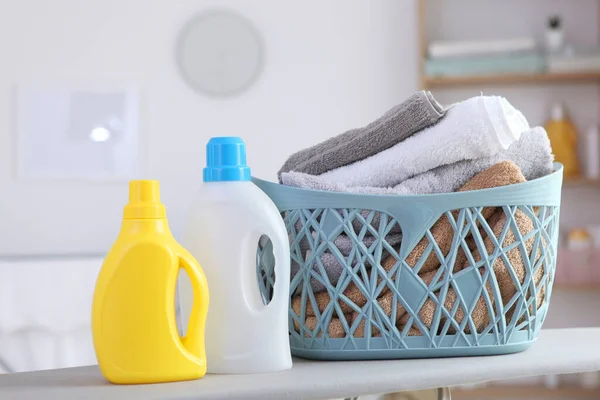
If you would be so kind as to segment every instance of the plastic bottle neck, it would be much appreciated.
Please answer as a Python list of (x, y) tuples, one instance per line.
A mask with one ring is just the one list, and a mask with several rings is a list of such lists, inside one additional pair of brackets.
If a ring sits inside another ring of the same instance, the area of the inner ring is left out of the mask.
[(129, 201), (124, 210), (124, 219), (155, 219), (166, 218), (166, 211), (165, 207), (160, 200), (160, 190), (158, 181), (146, 180), (136, 180), (129, 183)]
[(550, 120), (553, 121), (562, 121), (566, 120), (566, 113), (564, 105), (562, 103), (558, 103), (554, 105), (553, 105), (551, 109), (550, 116)]
[(138, 219), (130, 218), (124, 218), (122, 222), (121, 229), (121, 233), (126, 232), (127, 234), (131, 234), (152, 233), (166, 235), (171, 235), (169, 224), (167, 218), (142, 218)]

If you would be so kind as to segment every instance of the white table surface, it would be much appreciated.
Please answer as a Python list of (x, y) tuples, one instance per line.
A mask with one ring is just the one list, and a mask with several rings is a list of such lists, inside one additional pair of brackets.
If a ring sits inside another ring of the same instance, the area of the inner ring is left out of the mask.
[(522, 353), (504, 356), (352, 362), (323, 362), (295, 359), (291, 370), (278, 373), (254, 375), (207, 375), (202, 380), (163, 384), (119, 386), (106, 383), (96, 366), (0, 375), (0, 399), (81, 399), (85, 400), (108, 399), (116, 400), (155, 399), (171, 400), (188, 399), (325, 399), (436, 388), (510, 378), (554, 374), (561, 374), (600, 370), (600, 328), (583, 328), (579, 329), (543, 330), (533, 347)]

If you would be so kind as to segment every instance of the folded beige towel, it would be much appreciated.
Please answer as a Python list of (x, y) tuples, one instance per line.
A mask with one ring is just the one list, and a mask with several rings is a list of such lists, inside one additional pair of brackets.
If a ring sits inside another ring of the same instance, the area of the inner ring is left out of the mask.
[[(460, 192), (485, 189), (490, 188), (509, 185), (526, 181), (518, 166), (510, 161), (503, 161), (481, 172), (476, 175), (458, 190)], [(431, 227), (431, 232), (441, 252), (446, 257), (451, 247), (454, 230), (445, 214)], [(409, 266), (414, 267), (422, 256), (429, 244), (429, 240), (426, 236), (421, 240), (407, 257), (406, 261)], [(441, 263), (435, 252), (432, 251), (427, 258), (418, 273), (426, 273), (437, 269)], [(495, 207), (487, 207), (482, 210), (483, 216), (486, 220), (494, 213)], [(458, 215), (458, 211), (453, 211), (452, 215), (456, 219)]]
[[(331, 338), (341, 338), (345, 337), (345, 330), (340, 319), (333, 316), (328, 326), (328, 336)], [(305, 320), (305, 326), (312, 331), (316, 328), (318, 320), (316, 316), (308, 316)], [(299, 331), (299, 324), (294, 321), (294, 324), (296, 331)], [(345, 316), (344, 317), (349, 324), (350, 320), (349, 315)], [(322, 330), (318, 332), (318, 337), (322, 337), (323, 333)], [(305, 335), (306, 337), (310, 337), (308, 331)]]
[[(509, 161), (496, 164), (476, 175), (462, 187), (459, 191), (477, 190), (508, 185), (526, 181), (517, 165)], [(453, 241), (454, 231), (447, 217), (443, 215), (434, 225), (431, 230), (432, 234), (444, 256), (448, 255)], [(418, 273), (428, 286), (442, 264), (433, 251), (427, 259)], [(407, 264), (414, 267), (424, 252), (430, 241), (424, 237), (407, 257)], [(435, 303), (428, 299), (421, 311), (423, 322), (430, 327), (434, 313), (430, 311), (432, 304), (435, 311)], [(461, 247), (455, 259), (455, 272), (463, 268), (468, 259)], [(388, 317), (391, 316), (391, 301), (387, 298), (382, 298), (378, 300)], [(396, 315), (397, 321), (404, 317), (405, 324), (409, 316), (404, 308), (399, 303)], [(396, 257), (390, 256), (381, 264), (386, 270), (397, 262)], [(482, 210), (482, 215), (487, 219), (494, 213), (495, 207), (487, 207)], [(453, 305), (456, 295), (451, 288), (447, 294), (446, 301)], [(364, 333), (364, 322), (362, 321), (355, 333), (355, 337), (362, 337)], [(359, 314), (355, 313), (352, 320), (358, 318)], [(458, 212), (454, 211), (452, 216), (457, 217)], [(472, 242), (472, 238), (468, 237), (465, 241)], [(388, 308), (383, 306), (388, 304)], [(469, 248), (473, 250), (474, 246)]]
[[(520, 284), (524, 283), (525, 275), (525, 265), (522, 257), (530, 257), (534, 242), (534, 237), (525, 240), (525, 254), (522, 254), (522, 249), (518, 246), (505, 253), (511, 265), (506, 265), (502, 257), (496, 258), (493, 266), (494, 276), (498, 283), (502, 304), (507, 304), (517, 292), (517, 286), (509, 273), (512, 268)], [(490, 323), (490, 314), (483, 296), (481, 296), (470, 315), (478, 332), (483, 331)], [(502, 209), (498, 209), (487, 221), (497, 240), (505, 228), (507, 217)], [(518, 208), (513, 216), (521, 236), (525, 236), (534, 230), (533, 220)], [(430, 327), (436, 308), (435, 304), (432, 300), (428, 300), (420, 311), (419, 315), (425, 325)], [(449, 288), (445, 301), (445, 308), (451, 311), (456, 300), (456, 294), (453, 288)], [(484, 238), (484, 245), (488, 256), (495, 250), (495, 246), (491, 238), (481, 230)], [(509, 228), (502, 244), (505, 249), (517, 240), (513, 231)], [(536, 296), (536, 309), (544, 303), (545, 288), (541, 288)], [(536, 288), (540, 283), (544, 273), (543, 268), (539, 268), (533, 278)], [(464, 310), (461, 305), (457, 310), (454, 319), (460, 324), (464, 317)], [(482, 259), (479, 251), (473, 248), (473, 257), (476, 263)], [(494, 297), (488, 282), (485, 287), (494, 307)], [(511, 320), (515, 305), (505, 315), (507, 323)], [(541, 252), (538, 246), (535, 257), (534, 262), (540, 261)], [(417, 335), (421, 333), (413, 327), (410, 332)], [(405, 316), (400, 325), (406, 324), (409, 317)], [(471, 330), (468, 325), (465, 330), (468, 334)], [(452, 328), (448, 331), (452, 334), (456, 330)], [(484, 268), (480, 268), (480, 273), (484, 274)], [(468, 261), (462, 268), (469, 267)], [(541, 244), (546, 244), (544, 239)]]
[[(473, 190), (496, 187), (525, 182), (526, 180), (518, 166), (510, 161), (503, 161), (478, 174), (460, 189)], [(492, 207), (487, 207), (482, 210), (482, 214), (497, 237), (500, 234), (506, 221), (503, 210)], [(487, 309), (482, 296), (473, 310), (471, 316), (478, 330), (487, 326)], [(428, 299), (420, 310), (419, 315), (425, 326), (430, 327), (436, 310), (436, 306), (432, 299)], [(451, 246), (452, 236), (448, 239), (446, 231), (444, 236), (434, 236), (440, 247), (447, 254)], [(448, 288), (445, 300), (445, 306), (447, 310), (451, 310), (456, 299), (456, 294), (453, 288)], [(464, 261), (460, 265), (458, 256), (455, 265), (455, 271), (463, 269), (469, 265), (463, 252)], [(529, 224), (518, 219), (526, 232), (530, 232), (533, 228), (531, 220), (527, 218)], [(456, 312), (455, 320), (460, 323), (464, 316), (464, 311), (461, 306)], [(479, 261), (481, 257), (475, 247), (470, 246), (475, 262)], [(488, 237), (484, 243), (488, 251), (493, 250), (493, 244)], [(432, 276), (426, 275), (421, 277), (431, 279), (437, 270), (437, 265), (433, 271), (426, 270), (425, 272), (430, 272)], [(399, 321), (401, 325), (405, 325), (408, 321), (410, 315), (406, 315)], [(420, 335), (420, 331), (413, 326), (409, 334)], [(448, 219), (443, 217), (444, 226), (449, 225)], [(505, 243), (510, 239), (509, 235), (513, 232), (509, 232), (505, 239)], [(486, 237), (485, 231), (481, 229), (482, 237)], [(515, 241), (514, 234), (511, 243)], [(470, 331), (468, 326), (466, 332)], [(441, 219), (436, 225), (440, 223)]]
[[(516, 247), (505, 253), (511, 265), (506, 265), (502, 257), (495, 258), (493, 267), (494, 275), (498, 283), (502, 304), (507, 304), (517, 292), (517, 286), (511, 277), (509, 270), (513, 270), (521, 285), (525, 278), (525, 267), (522, 257), (530, 257), (534, 241), (533, 237), (525, 241), (526, 254), (522, 254), (521, 247)], [(471, 317), (478, 332), (483, 331), (490, 323), (490, 314), (483, 295), (481, 295), (471, 313)], [(487, 221), (497, 240), (499, 239), (508, 219), (502, 209), (500, 209)], [(514, 215), (516, 224), (521, 235), (525, 236), (535, 228), (531, 219), (522, 210), (517, 210)], [(425, 326), (430, 327), (437, 307), (430, 298), (425, 303), (418, 314)], [(453, 288), (449, 288), (445, 300), (444, 307), (449, 311), (453, 308), (457, 297)], [(502, 243), (504, 248), (512, 244), (517, 240), (513, 231), (510, 227)], [(496, 249), (491, 237), (485, 237), (484, 242), (487, 257)], [(462, 323), (465, 313), (463, 307), (459, 306), (454, 317), (456, 322)], [(538, 309), (543, 302), (544, 290), (540, 290), (536, 298), (536, 305)], [(534, 283), (539, 284), (543, 275), (543, 271), (541, 267), (534, 277)], [(488, 281), (485, 288), (494, 307), (494, 296)], [(475, 262), (479, 262), (482, 258), (478, 249), (472, 252)], [(409, 316), (405, 314), (399, 322), (400, 327), (408, 323)], [(420, 331), (412, 326), (409, 335), (421, 335)], [(507, 324), (512, 317), (514, 306), (506, 314)], [(539, 247), (534, 260), (538, 261), (541, 254)], [(468, 333), (472, 331), (468, 324), (464, 330)], [(456, 329), (450, 326), (449, 333), (455, 333)], [(484, 267), (480, 267), (480, 273), (484, 275)], [(463, 267), (469, 267), (468, 261)], [(441, 318), (443, 323), (446, 318)]]

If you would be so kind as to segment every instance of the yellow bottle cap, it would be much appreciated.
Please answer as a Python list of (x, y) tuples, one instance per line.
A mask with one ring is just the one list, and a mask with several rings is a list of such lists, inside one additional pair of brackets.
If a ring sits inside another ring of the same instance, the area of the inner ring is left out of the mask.
[(158, 181), (154, 180), (134, 180), (129, 182), (129, 202), (124, 209), (124, 219), (149, 219), (166, 218), (166, 211), (165, 207), (160, 201), (160, 186)]

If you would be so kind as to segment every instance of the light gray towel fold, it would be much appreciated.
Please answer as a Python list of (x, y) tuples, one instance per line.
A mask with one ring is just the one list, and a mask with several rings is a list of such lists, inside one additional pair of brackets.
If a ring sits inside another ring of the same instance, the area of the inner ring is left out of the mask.
[[(342, 274), (344, 268), (336, 256), (329, 251), (325, 251), (320, 258), (330, 283), (335, 286)], [(354, 242), (347, 235), (341, 234), (332, 242), (346, 260), (354, 247)], [(386, 236), (386, 242), (391, 246), (397, 246), (401, 241), (402, 235), (399, 233), (394, 233)], [(312, 290), (315, 293), (326, 290), (325, 286), (313, 277), (310, 282)], [(308, 257), (311, 247), (307, 240), (303, 240), (300, 244), (300, 249), (305, 260)], [(366, 234), (362, 241), (366, 248), (370, 248), (375, 243), (375, 237)], [(297, 274), (300, 268), (296, 262), (292, 260), (291, 271), (291, 280)], [(359, 250), (356, 256), (352, 258), (351, 265), (355, 266), (357, 262), (357, 258), (360, 259), (365, 252)], [(383, 248), (381, 260), (384, 260), (390, 253)], [(315, 263), (313, 267), (314, 270), (320, 272), (319, 264)], [(365, 265), (370, 266), (369, 260), (365, 260)], [(313, 232), (313, 238), (317, 234)]]
[(402, 103), (391, 109), (378, 119), (366, 126), (348, 131), (309, 148), (300, 151), (290, 156), (279, 171), (278, 176), (285, 172), (294, 171), (317, 175), (359, 161), (376, 154), (393, 146), (417, 132), (435, 123), (444, 116), (445, 110), (433, 97), (430, 92), (421, 91), (414, 94)]
[[(333, 243), (340, 252), (344, 257), (348, 257), (354, 247), (354, 242), (346, 234), (341, 234), (334, 239)], [(387, 243), (391, 245), (395, 245), (400, 243), (402, 237), (401, 233), (397, 232), (398, 233), (390, 233), (386, 238)], [(365, 235), (362, 241), (366, 248), (370, 248), (375, 242), (375, 237), (371, 235)], [(301, 251), (311, 250), (310, 244), (306, 241), (302, 241), (300, 244)], [(316, 238), (316, 232), (312, 233), (313, 238)]]
[(282, 174), (281, 179), (283, 184), (290, 186), (310, 189), (364, 194), (395, 195), (446, 193), (453, 192), (457, 190), (476, 174), (502, 161), (512, 161), (519, 167), (527, 180), (539, 178), (552, 172), (553, 156), (549, 140), (545, 128), (537, 127), (522, 133), (520, 139), (512, 144), (508, 148), (491, 156), (444, 165), (412, 177), (403, 181), (397, 185), (389, 188), (379, 187), (350, 186), (333, 182), (320, 176), (292, 172)]

